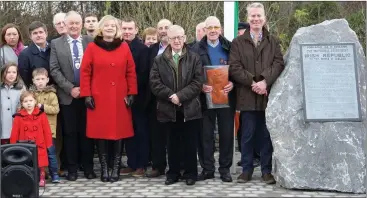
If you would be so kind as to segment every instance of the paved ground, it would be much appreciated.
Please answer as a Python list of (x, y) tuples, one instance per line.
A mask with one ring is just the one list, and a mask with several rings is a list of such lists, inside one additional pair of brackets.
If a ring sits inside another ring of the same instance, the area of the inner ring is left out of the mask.
[[(219, 178), (218, 172), (215, 179), (198, 182), (193, 186), (187, 186), (183, 181), (169, 186), (164, 185), (165, 177), (163, 176), (154, 179), (144, 178), (133, 178), (123, 177), (119, 182), (113, 183), (103, 183), (98, 179), (90, 180), (86, 180), (81, 173), (79, 179), (75, 182), (71, 182), (64, 180), (59, 184), (54, 184), (48, 183), (45, 189), (41, 188), (39, 193), (44, 197), (145, 197), (230, 197), (366, 197), (366, 194), (349, 194), (333, 192), (319, 191), (288, 190), (274, 185), (266, 185), (260, 181), (260, 173), (259, 168), (255, 169), (253, 179), (251, 182), (244, 184), (240, 184), (235, 181), (240, 172), (241, 168), (237, 166), (237, 174), (232, 175), (234, 180), (232, 183), (223, 183)], [(236, 158), (239, 159), (239, 154), (236, 152)], [(96, 164), (99, 164), (96, 159)], [(216, 159), (218, 155), (216, 152)], [(124, 156), (124, 162), (126, 159)]]

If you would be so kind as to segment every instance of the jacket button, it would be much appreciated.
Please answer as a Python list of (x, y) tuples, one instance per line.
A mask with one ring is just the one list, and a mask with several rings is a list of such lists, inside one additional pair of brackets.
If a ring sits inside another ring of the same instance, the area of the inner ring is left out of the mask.
[(113, 63), (111, 63), (112, 68), (114, 66), (116, 65)]
[(115, 83), (114, 82), (111, 83), (114, 87)]
[(6, 109), (9, 110), (10, 110), (10, 108)]
[(257, 65), (259, 62), (260, 61), (256, 61)]
[(10, 99), (10, 97), (7, 98)]

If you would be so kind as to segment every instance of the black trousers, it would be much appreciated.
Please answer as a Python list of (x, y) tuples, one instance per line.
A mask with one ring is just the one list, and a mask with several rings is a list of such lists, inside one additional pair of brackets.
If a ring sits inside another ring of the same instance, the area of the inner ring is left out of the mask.
[(144, 168), (146, 167), (148, 163), (149, 153), (149, 134), (148, 119), (149, 121), (147, 114), (142, 110), (140, 110), (136, 108), (132, 108), (132, 112), (134, 132), (134, 136), (130, 138), (126, 139), (126, 143), (125, 145), (127, 157), (128, 157), (127, 164), (130, 168), (136, 169), (140, 168)]
[(67, 169), (67, 164), (65, 150), (63, 145), (64, 140), (63, 139), (64, 135), (63, 124), (62, 107), (61, 106), (63, 105), (59, 105), (60, 109), (59, 113), (57, 117), (57, 126), (56, 131), (57, 129), (56, 136), (56, 151), (58, 159), (59, 165), (59, 169), (64, 171), (65, 170)]
[(158, 170), (162, 172), (164, 172), (166, 168), (167, 164), (166, 154), (167, 136), (167, 131), (163, 130), (160, 129), (160, 125), (157, 119), (156, 111), (156, 107), (155, 103), (153, 103), (155, 104), (150, 106), (149, 119), (150, 134), (151, 140), (151, 151), (152, 167), (154, 170)]
[(85, 172), (89, 172), (93, 171), (94, 142), (94, 140), (86, 137), (86, 108), (84, 103), (84, 99), (78, 98), (79, 99), (74, 99), (70, 105), (59, 105), (62, 109), (62, 114), (64, 126), (63, 130), (64, 134), (63, 140), (64, 142), (64, 148), (67, 161), (67, 168), (69, 173), (76, 173), (78, 169), (78, 162), (79, 156)]
[(219, 170), (218, 168), (220, 174), (225, 174), (230, 172), (230, 167), (232, 166), (233, 156), (233, 151), (234, 123), (234, 118), (235, 110), (232, 108), (221, 108), (217, 109), (209, 109), (203, 112), (203, 121), (202, 128), (199, 139), (199, 159), (201, 166), (205, 172), (215, 172), (214, 143), (214, 131), (217, 117), (218, 122), (219, 144)]
[(184, 173), (183, 177), (187, 179), (192, 179), (196, 180), (198, 172), (197, 167), (197, 143), (198, 135), (200, 131), (201, 127), (201, 119), (192, 120), (184, 122), (184, 117), (182, 112), (177, 112), (176, 117), (176, 122), (161, 123), (161, 127), (168, 135), (168, 145), (167, 143), (168, 151), (168, 159), (169, 169), (167, 173), (167, 178), (176, 179), (180, 178), (180, 169), (181, 171), (180, 162), (182, 161), (181, 156), (183, 147), (184, 151)]

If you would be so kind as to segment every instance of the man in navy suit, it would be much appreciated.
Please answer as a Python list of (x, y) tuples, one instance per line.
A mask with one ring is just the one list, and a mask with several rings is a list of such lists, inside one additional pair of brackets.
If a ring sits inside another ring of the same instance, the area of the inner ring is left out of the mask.
[[(49, 64), (50, 54), (50, 49), (49, 44), (46, 39), (47, 39), (48, 34), (46, 25), (39, 21), (35, 21), (30, 24), (28, 28), (30, 37), (32, 42), (28, 47), (21, 52), (18, 58), (18, 62), (19, 72), (22, 78), (27, 86), (28, 88), (32, 83), (32, 72), (35, 68), (39, 68), (41, 67), (47, 69), (48, 72), (50, 72)], [(50, 78), (49, 84), (54, 84), (54, 81)]]

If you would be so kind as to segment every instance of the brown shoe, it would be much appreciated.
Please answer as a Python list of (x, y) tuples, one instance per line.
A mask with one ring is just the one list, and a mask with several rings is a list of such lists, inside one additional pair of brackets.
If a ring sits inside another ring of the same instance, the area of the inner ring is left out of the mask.
[(137, 170), (133, 172), (132, 175), (132, 176), (137, 177), (143, 177), (145, 173), (145, 170), (142, 168), (137, 168), (139, 169), (135, 169)]
[(151, 170), (150, 172), (146, 173), (146, 177), (151, 178), (158, 177), (165, 174), (164, 172), (161, 172), (157, 170)]
[(59, 177), (66, 177), (67, 175), (65, 171), (61, 170), (59, 170), (58, 173)]
[(272, 174), (268, 173), (270, 174), (266, 174), (262, 176), (263, 181), (267, 184), (275, 184), (276, 182)]
[(246, 172), (242, 173), (242, 174), (238, 176), (237, 181), (237, 183), (245, 183), (249, 182), (252, 178), (252, 173), (249, 173)]
[(126, 175), (124, 176), (132, 174), (134, 171), (135, 170), (129, 167), (122, 169), (120, 172), (121, 175)]

